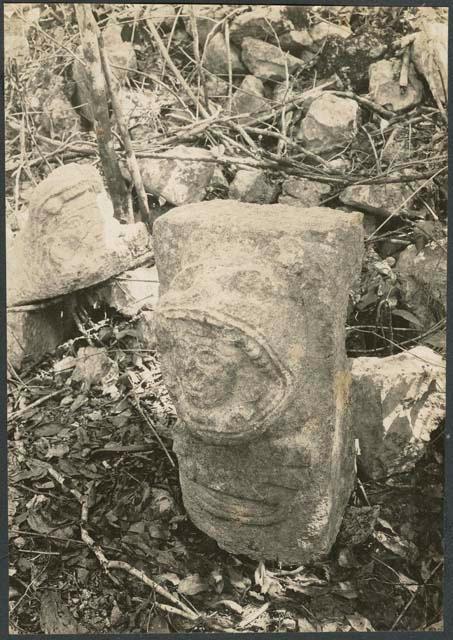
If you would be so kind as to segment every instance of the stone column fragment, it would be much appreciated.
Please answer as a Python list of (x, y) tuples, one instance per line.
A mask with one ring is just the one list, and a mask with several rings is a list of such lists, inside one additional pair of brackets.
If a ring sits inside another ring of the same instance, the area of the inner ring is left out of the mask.
[(211, 201), (176, 208), (156, 221), (154, 230), (155, 250), (161, 293), (157, 309), (156, 328), (164, 378), (180, 419), (174, 442), (185, 506), (193, 522), (229, 552), (290, 563), (304, 563), (327, 554), (336, 536), (353, 483), (352, 431), (348, 413), (350, 374), (345, 351), (345, 321), (349, 287), (360, 268), (362, 245), (361, 214), (348, 214), (324, 208), (304, 209), (290, 206), (245, 204), (234, 201)]

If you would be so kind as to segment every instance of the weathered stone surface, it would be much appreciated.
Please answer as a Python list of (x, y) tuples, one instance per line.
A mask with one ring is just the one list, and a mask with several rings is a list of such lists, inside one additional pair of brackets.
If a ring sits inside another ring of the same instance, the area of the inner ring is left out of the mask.
[(427, 347), (420, 346), (403, 353), (383, 358), (369, 357), (356, 358), (352, 360), (352, 406), (353, 422), (360, 445), (361, 455), (359, 459), (365, 472), (372, 477), (377, 477), (408, 470), (421, 456), (431, 433), (445, 414), (445, 363), (441, 356)]
[(167, 3), (163, 4), (158, 4), (154, 3), (152, 4), (145, 5), (145, 13), (147, 25), (150, 21), (155, 27), (161, 26), (167, 29), (172, 29), (176, 16), (176, 6)]
[[(241, 84), (234, 94), (231, 105), (233, 114), (258, 114), (257, 117), (259, 117), (259, 112), (267, 112), (272, 104), (264, 96), (264, 86), (261, 80), (252, 75), (246, 75)], [(236, 119), (240, 124), (247, 124), (256, 118), (252, 115)]]
[(342, 203), (351, 207), (363, 205), (376, 208), (384, 208), (390, 211), (393, 211), (400, 208), (403, 203), (413, 192), (407, 184), (403, 183), (390, 183), (386, 184), (352, 185), (341, 192), (339, 197)]
[(411, 53), (411, 57), (418, 71), (426, 80), (435, 99), (445, 104), (448, 99), (448, 23), (441, 23), (425, 20), (423, 23), (423, 29), (417, 35), (412, 45)]
[(195, 161), (190, 158), (201, 158), (212, 159), (210, 152), (204, 149), (179, 145), (161, 155), (179, 158), (177, 159), (161, 159), (143, 158), (139, 160), (139, 164), (145, 189), (149, 193), (162, 197), (169, 202), (175, 205), (180, 205), (200, 201), (204, 198), (215, 167), (214, 162)]
[(244, 202), (264, 204), (270, 204), (275, 202), (277, 198), (279, 190), (279, 185), (271, 182), (271, 180), (264, 170), (239, 170), (236, 174), (229, 188), (229, 197), (233, 200), (239, 200)]
[(287, 17), (286, 12), (286, 7), (282, 6), (254, 6), (252, 11), (238, 15), (233, 20), (230, 27), (230, 36), (232, 41), (238, 45), (242, 45), (244, 39), (249, 37), (261, 40), (268, 39), (275, 42), (275, 36), (295, 28), (292, 23)]
[(58, 168), (36, 187), (30, 201), (30, 214), (25, 224), (13, 239), (8, 256), (7, 300), (9, 306), (16, 306), (69, 293), (103, 281), (126, 270), (144, 263), (152, 254), (149, 235), (143, 223), (121, 225), (113, 216), (113, 206), (104, 188), (101, 177), (94, 167), (72, 163)]
[[(129, 70), (137, 69), (137, 62), (134, 48), (132, 43), (123, 41), (120, 26), (111, 23), (103, 32), (104, 48), (108, 59), (112, 66), (112, 71), (122, 86), (126, 80)], [(86, 74), (85, 68), (77, 59), (73, 61), (72, 70), (72, 75), (77, 87), (77, 107), (83, 116), (92, 123), (94, 121), (91, 105), (91, 93), (89, 88), (89, 84)], [(75, 53), (83, 60), (83, 52), (80, 46)], [(123, 67), (122, 70), (113, 66)]]
[(154, 310), (143, 310), (138, 317), (135, 327), (138, 348), (148, 350), (156, 350), (157, 346), (155, 326), (155, 314)]
[(249, 37), (245, 37), (242, 43), (242, 60), (245, 65), (251, 74), (263, 80), (285, 80), (287, 76), (286, 68), (289, 75), (293, 74), (296, 70), (302, 66), (303, 61), (288, 53), (283, 53), (277, 46)]
[(352, 34), (351, 30), (345, 27), (328, 22), (319, 22), (309, 30), (309, 34), (314, 44), (319, 48), (328, 36), (334, 36), (345, 39), (349, 38)]
[(402, 61), (396, 58), (389, 60), (381, 60), (370, 65), (369, 70), (369, 90), (370, 98), (376, 103), (396, 112), (406, 110), (416, 105), (421, 101), (423, 93), (423, 86), (421, 82), (418, 78), (413, 64), (409, 63), (408, 84), (406, 89), (403, 93), (399, 83)]
[(209, 75), (206, 79), (205, 84), (205, 88), (209, 98), (214, 99), (222, 99), (228, 96), (229, 87), (229, 83), (224, 79), (214, 75)]
[(50, 137), (60, 137), (65, 134), (67, 135), (80, 129), (80, 118), (72, 106), (65, 92), (65, 82), (63, 77), (55, 74), (44, 68), (38, 70), (33, 79), (33, 85), (34, 93), (30, 95), (29, 109), (41, 114), (39, 118), (39, 132)]
[(136, 269), (124, 272), (96, 290), (95, 295), (96, 299), (115, 309), (126, 317), (134, 317), (141, 309), (154, 309), (157, 303), (158, 297), (158, 276), (156, 266), (152, 267), (140, 267)]
[[(228, 58), (228, 51), (223, 33), (220, 32), (215, 34), (213, 38), (207, 43), (205, 58), (205, 65), (207, 69), (213, 73), (221, 75), (229, 73)], [(230, 55), (232, 70), (233, 74), (245, 73), (245, 68), (241, 61), (239, 52), (235, 46), (231, 43), (230, 48)]]
[(328, 552), (336, 536), (353, 481), (352, 429), (348, 416), (349, 372), (345, 349), (345, 320), (349, 286), (360, 269), (363, 237), (360, 214), (333, 214), (319, 207), (301, 216), (299, 210), (281, 205), (253, 205), (229, 201), (214, 201), (178, 208), (162, 216), (155, 224), (156, 261), (162, 293), (156, 312), (156, 328), (164, 378), (180, 419), (173, 446), (178, 456), (184, 503), (193, 522), (231, 552), (256, 558), (305, 563)]
[(322, 153), (338, 147), (345, 146), (355, 138), (358, 128), (359, 108), (357, 102), (351, 99), (338, 97), (332, 94), (323, 94), (312, 101), (305, 117), (302, 122), (297, 139), (301, 139), (308, 149), (316, 153)]
[(137, 140), (143, 148), (145, 147), (147, 138), (155, 134), (155, 123), (159, 119), (162, 107), (167, 102), (165, 97), (160, 98), (154, 93), (144, 90), (139, 91), (122, 88), (120, 95), (120, 101), (126, 123), (127, 122), (130, 135), (133, 140)]
[(119, 371), (118, 364), (109, 357), (106, 349), (96, 347), (89, 346), (81, 347), (77, 352), (76, 365), (71, 377), (72, 381), (77, 382), (82, 382), (82, 391), (88, 391), (92, 385), (102, 385), (104, 391), (107, 391), (110, 385), (116, 383), (119, 375)]
[(303, 52), (305, 48), (313, 46), (313, 41), (308, 31), (306, 30), (292, 30), (283, 34), (279, 39), (281, 48), (285, 51), (287, 51), (293, 55), (299, 55)]
[(425, 330), (431, 327), (446, 316), (447, 296), (447, 239), (428, 242), (420, 251), (415, 244), (408, 247), (399, 255), (396, 267), (396, 271), (399, 277), (404, 302), (407, 306), (421, 322)]
[(380, 160), (381, 162), (390, 164), (397, 163), (401, 163), (409, 160), (412, 155), (413, 151), (411, 144), (411, 140), (408, 127), (401, 126), (394, 129), (390, 135), (382, 151)]
[(20, 369), (25, 356), (31, 362), (35, 362), (48, 352), (52, 352), (58, 346), (70, 338), (73, 327), (72, 319), (65, 304), (59, 303), (43, 309), (38, 309), (30, 311), (21, 311), (9, 309), (7, 313), (7, 360), (16, 370)]
[(319, 205), (323, 198), (324, 198), (330, 193), (330, 185), (326, 183), (322, 183), (303, 178), (290, 177), (282, 183), (282, 193), (279, 197), (279, 203), (294, 206), (313, 207)]

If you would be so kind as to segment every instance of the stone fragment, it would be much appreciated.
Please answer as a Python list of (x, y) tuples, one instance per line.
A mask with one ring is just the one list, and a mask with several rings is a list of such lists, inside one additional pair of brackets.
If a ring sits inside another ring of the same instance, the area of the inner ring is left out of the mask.
[(236, 120), (241, 124), (247, 124), (254, 121), (256, 117), (259, 117), (259, 111), (264, 113), (270, 109), (270, 102), (264, 96), (264, 86), (261, 80), (252, 75), (246, 75), (241, 84), (234, 94), (232, 101), (232, 114), (258, 114), (255, 116), (245, 116)]
[(343, 190), (340, 194), (339, 198), (343, 204), (353, 207), (364, 205), (371, 208), (384, 208), (389, 211), (394, 211), (402, 207), (401, 206), (413, 192), (406, 183), (390, 183), (386, 184), (353, 185)]
[(437, 427), (445, 412), (445, 363), (440, 355), (427, 347), (419, 346), (399, 354), (382, 358), (372, 357), (361, 357), (352, 359), (352, 397), (351, 401), (353, 421), (361, 452), (359, 460), (365, 472), (372, 477), (378, 477), (409, 470), (421, 456), (432, 431)]
[(30, 201), (30, 215), (13, 240), (8, 255), (7, 302), (10, 307), (63, 295), (98, 283), (147, 261), (152, 255), (150, 239), (146, 226), (142, 223), (122, 225), (113, 217), (113, 206), (104, 188), (101, 177), (94, 167), (72, 163), (58, 168), (36, 187)]
[(421, 82), (418, 78), (413, 64), (409, 63), (408, 84), (406, 88), (403, 92), (399, 82), (401, 70), (402, 61), (396, 58), (389, 60), (381, 60), (370, 65), (369, 70), (369, 93), (371, 100), (382, 106), (393, 111), (397, 112), (409, 109), (420, 103), (423, 93), (423, 86)]
[(144, 90), (139, 91), (123, 88), (122, 87), (120, 95), (120, 101), (124, 116), (131, 138), (138, 141), (142, 146), (146, 146), (146, 142), (147, 138), (155, 134), (156, 128), (155, 124), (161, 116), (161, 108), (169, 104), (168, 99), (164, 96), (158, 96), (154, 93)]
[[(149, 193), (162, 197), (171, 204), (180, 205), (203, 200), (215, 168), (215, 162), (205, 162), (204, 159), (212, 160), (212, 155), (208, 150), (178, 145), (164, 153), (163, 156), (170, 156), (170, 159), (161, 159), (143, 158), (138, 160), (145, 190)], [(179, 159), (171, 159), (172, 156)]]
[(399, 256), (396, 266), (396, 271), (398, 275), (404, 303), (420, 321), (426, 331), (439, 321), (446, 317), (447, 295), (447, 238), (428, 242), (420, 251), (415, 244), (408, 246)]
[(87, 346), (89, 347), (81, 347), (77, 352), (77, 362), (71, 377), (71, 380), (75, 382), (82, 382), (82, 391), (88, 391), (92, 385), (101, 385), (106, 389), (109, 384), (117, 382), (119, 374), (118, 364), (109, 357), (106, 348), (102, 348)]
[(328, 93), (324, 93), (312, 101), (303, 120), (297, 137), (304, 143), (309, 150), (315, 153), (321, 153), (329, 151), (335, 148), (345, 146), (351, 142), (357, 134), (360, 111), (357, 102), (351, 99), (339, 97)]
[(228, 5), (204, 5), (188, 4), (182, 6), (182, 10), (181, 14), (183, 18), (186, 31), (194, 38), (194, 32), (191, 18), (191, 14), (195, 17), (198, 35), (198, 39), (201, 51), (204, 47), (208, 36), (211, 30), (217, 25), (219, 21), (223, 19), (231, 9)]
[(417, 35), (412, 45), (411, 54), (411, 58), (414, 63), (417, 70), (426, 80), (435, 99), (441, 103), (446, 104), (448, 97), (448, 23), (441, 23), (426, 20), (423, 24), (423, 29)]
[(271, 182), (271, 178), (262, 170), (250, 170), (239, 170), (236, 174), (229, 188), (229, 198), (233, 200), (238, 200), (249, 203), (270, 204), (276, 201), (279, 191), (279, 184)]
[(395, 163), (401, 163), (409, 160), (413, 152), (411, 145), (411, 138), (408, 129), (404, 127), (395, 127), (395, 128), (390, 135), (382, 151), (380, 159), (382, 163), (392, 164)]
[(143, 309), (154, 309), (157, 303), (159, 282), (156, 267), (139, 267), (139, 268), (125, 272), (117, 276), (105, 284), (97, 288), (93, 294), (97, 300), (104, 302), (106, 305), (115, 309), (123, 315), (129, 317), (133, 317)]
[(135, 324), (135, 328), (137, 339), (137, 346), (141, 349), (155, 350), (157, 346), (155, 327), (155, 314), (154, 310), (143, 310), (139, 315)]
[(283, 53), (277, 46), (249, 37), (243, 39), (242, 48), (242, 60), (245, 65), (252, 75), (263, 80), (272, 80), (281, 81), (286, 79), (287, 75), (291, 76), (295, 71), (303, 65), (303, 61), (288, 53)]
[[(223, 74), (227, 75), (229, 73), (228, 56), (228, 51), (223, 33), (217, 32), (207, 45), (205, 56), (205, 66), (212, 73), (221, 75)], [(242, 74), (246, 72), (245, 68), (241, 61), (239, 53), (235, 46), (231, 44), (230, 47), (230, 55), (232, 71), (233, 74)]]
[(193, 522), (231, 553), (290, 563), (306, 563), (327, 553), (336, 537), (353, 482), (353, 443), (348, 411), (350, 375), (345, 350), (345, 319), (350, 285), (360, 270), (363, 238), (360, 214), (333, 214), (319, 207), (302, 214), (292, 206), (248, 204), (222, 200), (176, 208), (157, 220), (154, 231), (161, 295), (156, 312), (156, 329), (164, 380), (180, 417), (173, 446), (178, 458), (184, 504)]
[(348, 38), (353, 34), (349, 28), (344, 27), (328, 22), (319, 22), (312, 27), (309, 31), (309, 35), (318, 49), (326, 39), (327, 37), (334, 36), (344, 39)]
[(294, 29), (292, 22), (286, 17), (286, 6), (254, 6), (250, 12), (243, 13), (235, 17), (232, 22), (230, 28), (230, 35), (232, 42), (239, 46), (243, 44), (244, 39), (249, 37), (261, 40), (270, 40), (275, 43), (275, 37), (287, 31)]
[(61, 138), (64, 134), (68, 135), (80, 129), (80, 118), (72, 106), (70, 101), (65, 92), (65, 82), (63, 77), (55, 74), (43, 67), (37, 71), (33, 78), (33, 92), (30, 96), (29, 106), (30, 110), (40, 114), (38, 119), (39, 127), (38, 131), (46, 136), (53, 138)]
[(19, 68), (22, 67), (25, 62), (30, 55), (30, 49), (27, 36), (28, 29), (24, 23), (19, 17), (14, 16), (5, 21), (5, 46), (4, 44), (5, 62), (14, 61)]
[(14, 309), (7, 309), (7, 360), (15, 369), (19, 370), (25, 357), (33, 364), (47, 353), (52, 352), (61, 344), (71, 337), (73, 329), (72, 319), (65, 304), (61, 302), (42, 309), (27, 311), (21, 311)]
[(225, 99), (228, 95), (229, 87), (229, 83), (225, 80), (217, 76), (213, 75), (209, 75), (206, 79), (205, 84), (205, 88), (208, 95), (210, 99)]
[(322, 200), (330, 193), (330, 184), (318, 182), (304, 178), (290, 177), (282, 183), (282, 193), (279, 198), (279, 203), (294, 206), (312, 207), (319, 205)]
[(146, 24), (150, 22), (156, 27), (163, 27), (168, 30), (172, 28), (175, 21), (177, 11), (175, 6), (167, 3), (161, 4), (152, 3), (145, 5), (146, 9), (145, 8)]
[(308, 31), (303, 29), (304, 30), (292, 30), (285, 33), (280, 36), (279, 40), (281, 48), (285, 51), (287, 51), (293, 55), (298, 55), (300, 56), (304, 49), (313, 46), (313, 41)]
[[(132, 43), (123, 41), (120, 26), (115, 24), (110, 24), (103, 32), (104, 48), (108, 59), (112, 66), (112, 71), (122, 86), (124, 84), (129, 73), (137, 68), (137, 62), (134, 48)], [(84, 117), (91, 122), (94, 122), (91, 104), (91, 98), (90, 85), (86, 73), (85, 67), (75, 58), (72, 67), (72, 75), (77, 87), (77, 108)], [(83, 60), (83, 52), (81, 47), (78, 47), (76, 52), (78, 57)]]

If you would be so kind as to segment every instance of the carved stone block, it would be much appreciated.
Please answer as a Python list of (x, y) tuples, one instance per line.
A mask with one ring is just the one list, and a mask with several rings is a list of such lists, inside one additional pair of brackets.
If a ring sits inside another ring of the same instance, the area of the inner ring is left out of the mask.
[(72, 163), (57, 168), (35, 188), (30, 201), (30, 213), (23, 227), (10, 243), (7, 258), (7, 306), (15, 306), (58, 296), (96, 284), (122, 272), (140, 265), (148, 258), (152, 256), (149, 235), (143, 223), (121, 225), (113, 216), (113, 207), (97, 170), (91, 166)]
[(363, 241), (361, 214), (348, 214), (323, 208), (304, 210), (293, 206), (244, 204), (234, 201), (212, 201), (180, 207), (157, 219), (154, 229), (155, 250), (161, 295), (156, 312), (156, 331), (164, 378), (180, 419), (174, 442), (185, 506), (193, 522), (229, 552), (290, 563), (305, 563), (328, 552), (336, 536), (352, 486), (354, 469), (351, 425), (348, 410), (350, 375), (345, 349), (345, 321), (349, 287), (360, 268)]

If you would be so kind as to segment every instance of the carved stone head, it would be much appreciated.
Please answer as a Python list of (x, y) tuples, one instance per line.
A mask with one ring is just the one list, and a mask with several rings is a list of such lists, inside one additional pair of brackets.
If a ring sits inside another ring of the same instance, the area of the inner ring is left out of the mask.
[(188, 513), (198, 527), (217, 539), (221, 546), (233, 552), (290, 562), (304, 562), (325, 553), (333, 543), (352, 483), (353, 463), (350, 430), (346, 414), (350, 375), (344, 350), (344, 325), (349, 287), (360, 262), (362, 248), (360, 216), (323, 209), (306, 210), (278, 205), (247, 205), (231, 201), (217, 201), (178, 208), (158, 220), (155, 226), (156, 261), (161, 283), (161, 295), (157, 311), (156, 328), (164, 378), (180, 419), (173, 446), (178, 456), (183, 497)]

